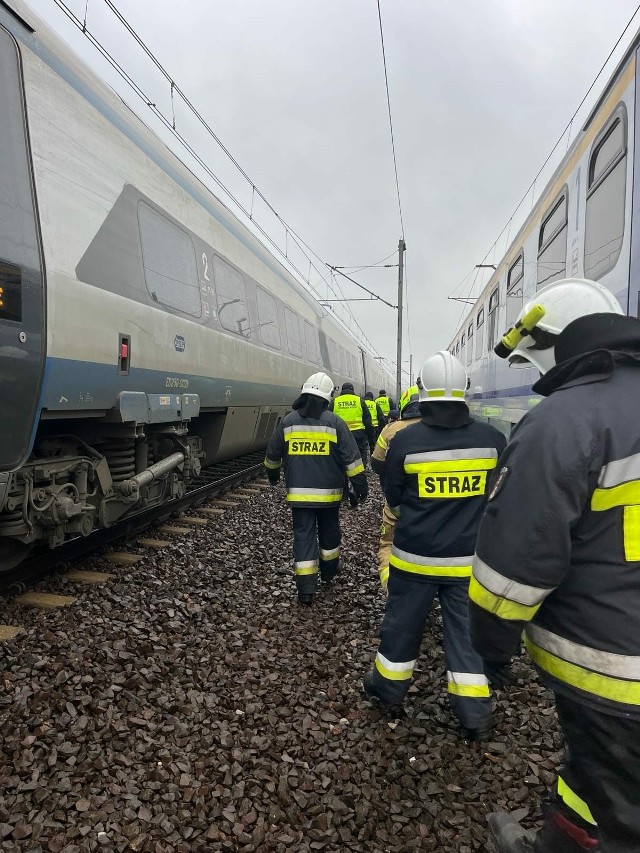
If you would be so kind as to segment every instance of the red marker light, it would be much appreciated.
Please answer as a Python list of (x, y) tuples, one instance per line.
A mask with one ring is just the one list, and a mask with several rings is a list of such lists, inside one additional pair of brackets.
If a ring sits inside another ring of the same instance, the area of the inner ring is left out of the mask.
[(120, 359), (124, 359), (128, 358), (128, 345), (126, 342), (122, 342), (120, 348)]

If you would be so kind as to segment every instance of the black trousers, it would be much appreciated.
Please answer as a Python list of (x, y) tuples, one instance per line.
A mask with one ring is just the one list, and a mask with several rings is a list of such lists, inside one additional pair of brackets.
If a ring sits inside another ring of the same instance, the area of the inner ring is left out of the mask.
[(567, 746), (566, 764), (560, 772), (558, 794), (563, 810), (584, 827), (589, 827), (588, 812), (597, 824), (597, 834), (604, 853), (638, 853), (640, 849), (640, 721), (606, 714), (556, 693), (556, 704), (560, 723)]
[(380, 633), (380, 643), (374, 665), (372, 685), (381, 700), (390, 705), (401, 704), (409, 688), (419, 653), (426, 620), (436, 594), (439, 599), (442, 613), (444, 650), (447, 669), (448, 698), (453, 712), (466, 729), (484, 729), (489, 726), (492, 707), (488, 682), (484, 674), (482, 659), (472, 647), (469, 632), (468, 599), (468, 584), (459, 582), (441, 583), (436, 579), (432, 582), (413, 580), (403, 572), (391, 570), (388, 583), (388, 597)]
[(292, 508), (293, 542), (294, 563), (297, 589), (298, 593), (304, 595), (313, 594), (317, 588), (318, 572), (324, 581), (332, 581), (338, 570), (341, 535), (339, 520), (339, 505), (319, 508)]

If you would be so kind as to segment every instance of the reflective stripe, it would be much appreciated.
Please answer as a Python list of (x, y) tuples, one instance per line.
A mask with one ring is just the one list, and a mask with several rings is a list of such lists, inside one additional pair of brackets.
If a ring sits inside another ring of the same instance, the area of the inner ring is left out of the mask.
[(602, 467), (598, 481), (598, 486), (602, 489), (606, 489), (634, 480), (640, 479), (640, 454), (636, 454), (629, 457), (613, 461)]
[(606, 489), (596, 488), (593, 493), (591, 500), (591, 509), (594, 511), (602, 511), (621, 506), (637, 504), (640, 504), (640, 480), (636, 480)]
[(382, 676), (390, 680), (407, 680), (411, 678), (416, 660), (404, 662), (392, 662), (378, 652), (375, 659), (375, 667)]
[(318, 560), (311, 560), (309, 561), (300, 561), (294, 563), (296, 576), (312, 575), (318, 573)]
[(469, 597), (475, 604), (502, 619), (527, 621), (531, 620), (541, 605), (529, 606), (517, 603), (493, 594), (482, 585), (472, 575), (469, 586)]
[(346, 466), (346, 473), (348, 477), (352, 477), (359, 473), (364, 472), (364, 466), (360, 458)]
[(265, 457), (264, 464), (266, 468), (271, 469), (277, 469), (281, 467), (281, 460), (277, 461), (271, 460), (267, 457)]
[(318, 434), (318, 433), (330, 435), (337, 437), (337, 432), (336, 428), (325, 424), (315, 425), (294, 425), (296, 424), (285, 427), (283, 431), (285, 435), (298, 432), (301, 427), (303, 427), (302, 433), (306, 434)]
[(389, 566), (387, 565), (379, 570), (380, 583), (383, 587), (387, 585), (389, 577)]
[(388, 446), (388, 443), (381, 433), (378, 437), (376, 444), (384, 450), (387, 450)]
[(640, 681), (640, 656), (633, 656), (603, 651), (586, 646), (564, 638), (532, 623), (526, 629), (527, 636), (537, 645), (549, 652), (568, 661), (609, 676)]
[(332, 560), (338, 558), (340, 555), (340, 547), (329, 550), (320, 548), (320, 559), (326, 561)]
[(534, 662), (543, 670), (560, 681), (570, 685), (586, 692), (614, 702), (640, 706), (640, 683), (636, 681), (623, 680), (601, 675), (572, 663), (567, 662), (537, 646), (526, 635), (525, 644), (527, 649)]
[(464, 449), (459, 449), (408, 454), (405, 458), (405, 463), (439, 462), (452, 460), (483, 459), (497, 459), (498, 454), (495, 448), (466, 448)]
[[(445, 396), (446, 392), (445, 389), (431, 389), (426, 391), (426, 395), (431, 398), (441, 397)], [(449, 396), (460, 398), (464, 398), (465, 394), (464, 390), (452, 390), (449, 392)]]
[(586, 802), (579, 797), (567, 784), (561, 776), (558, 776), (557, 791), (558, 795), (568, 807), (571, 810), (582, 818), (583, 820), (592, 825), (597, 826), (597, 824), (593, 817), (589, 807)]
[(625, 557), (627, 561), (634, 562), (640, 561), (640, 506), (636, 505), (624, 506), (623, 521), (623, 528)]
[(393, 546), (390, 557), (390, 565), (400, 570), (422, 575), (461, 577), (467, 577), (471, 575), (471, 556), (440, 558), (418, 555), (407, 552)]
[(322, 426), (320, 427), (307, 426), (304, 430), (299, 430), (294, 427), (286, 427), (284, 433), (284, 438), (286, 442), (294, 440), (311, 441), (317, 441), (318, 438), (324, 438), (332, 442), (337, 442), (337, 434), (334, 428)]
[(287, 502), (304, 502), (325, 503), (340, 502), (342, 498), (343, 488), (331, 489), (295, 488), (289, 488), (287, 495)]
[(448, 687), (448, 692), (456, 695), (477, 698), (490, 696), (488, 681), (484, 673), (464, 673), (447, 671)]
[(521, 583), (506, 577), (490, 567), (482, 559), (475, 555), (473, 559), (473, 576), (490, 592), (497, 596), (528, 606), (539, 605), (549, 593), (553, 591), (553, 588), (542, 588)]

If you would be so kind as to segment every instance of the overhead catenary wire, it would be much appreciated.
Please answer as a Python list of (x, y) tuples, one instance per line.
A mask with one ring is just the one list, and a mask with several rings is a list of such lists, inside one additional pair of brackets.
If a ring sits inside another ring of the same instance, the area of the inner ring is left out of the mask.
[[(531, 204), (533, 208), (535, 197), (535, 188), (538, 180), (568, 131), (567, 150), (568, 150), (572, 128), (578, 113), (583, 106), (612, 57), (640, 10), (639, 3), (601, 66), (571, 117), (546, 158), (502, 229), (484, 256), (481, 263), (485, 262), (492, 251), (495, 251), (498, 242), (507, 229), (511, 229), (514, 218), (531, 192)], [(453, 290), (452, 294), (456, 292), (460, 286), (466, 282), (473, 273), (473, 268), (462, 282)], [(477, 278), (476, 274), (473, 284), (468, 296), (472, 296)], [(456, 332), (459, 327), (463, 317), (461, 317), (456, 328)]]
[[(318, 275), (319, 279), (336, 294), (344, 298), (344, 294), (338, 284), (330, 285), (328, 274), (321, 271), (325, 264), (320, 257), (277, 212), (183, 91), (120, 12), (111, 0), (104, 0), (106, 5), (116, 17), (168, 82), (170, 86), (172, 113), (171, 118), (166, 117), (109, 51), (87, 27), (88, 0), (86, 4), (84, 20), (80, 19), (63, 0), (52, 0), (56, 5), (85, 36), (104, 58), (154, 114), (163, 125), (180, 143), (197, 163), (251, 223), (261, 236), (286, 262), (302, 282), (306, 283), (318, 300), (322, 298), (309, 276), (302, 272), (288, 255), (288, 247), (283, 251), (274, 240), (256, 221), (253, 209), (253, 204), (256, 194), (284, 228), (286, 239), (290, 238)], [(217, 176), (205, 161), (175, 127), (175, 116), (173, 102), (174, 94), (179, 97), (251, 187), (252, 193), (251, 211), (247, 210), (240, 200)], [(376, 349), (347, 305), (345, 310), (355, 325), (361, 340), (376, 354)], [(342, 318), (338, 317), (349, 332), (353, 333), (353, 329)], [(313, 263), (312, 257), (320, 264)]]
[(404, 241), (404, 227), (398, 174), (397, 163), (390, 98), (387, 69), (385, 48), (383, 26), (381, 13), (380, 0), (377, 0), (377, 5), (381, 44), (384, 74), (386, 95), (392, 151), (398, 206), (401, 229), (401, 235)]

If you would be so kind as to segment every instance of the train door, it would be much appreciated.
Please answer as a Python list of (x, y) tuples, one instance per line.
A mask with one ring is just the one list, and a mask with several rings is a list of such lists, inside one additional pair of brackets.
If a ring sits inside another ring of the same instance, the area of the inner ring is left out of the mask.
[(0, 195), (0, 471), (10, 471), (20, 466), (29, 453), (34, 432), (44, 361), (44, 280), (39, 245), (34, 188), (27, 128), (20, 57), (17, 44), (7, 30), (0, 28)]

